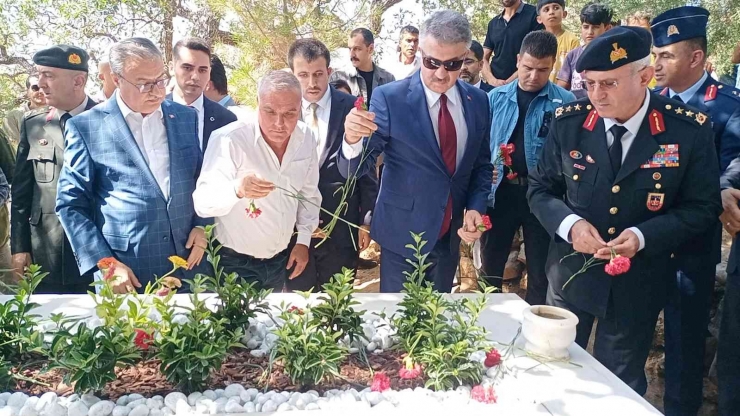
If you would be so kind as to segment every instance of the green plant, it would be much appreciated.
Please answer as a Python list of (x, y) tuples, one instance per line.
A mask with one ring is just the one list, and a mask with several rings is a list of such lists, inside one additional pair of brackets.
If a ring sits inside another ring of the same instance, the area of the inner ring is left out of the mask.
[[(227, 319), (217, 318), (208, 308), (199, 295), (205, 291), (203, 276), (197, 276), (190, 284), (192, 292), (190, 299), (193, 307), (177, 306), (160, 302), (156, 305), (163, 318), (164, 325), (160, 328), (160, 336), (154, 342), (157, 358), (161, 360), (160, 370), (167, 380), (186, 392), (195, 391), (206, 386), (213, 371), (219, 369), (230, 349), (243, 346), (238, 342), (242, 334), (241, 328), (237, 328), (233, 331), (226, 330)], [(173, 323), (176, 308), (187, 310), (187, 323)]]
[(254, 317), (259, 313), (269, 314), (269, 306), (264, 300), (273, 290), (258, 288), (257, 282), (249, 283), (239, 277), (237, 273), (224, 274), (223, 267), (219, 267), (220, 259), (218, 253), (223, 245), (214, 246), (213, 225), (209, 225), (204, 228), (207, 241), (207, 258), (212, 267), (214, 272), (213, 276), (206, 276), (204, 281), (206, 290), (216, 293), (219, 303), (213, 315), (218, 319), (224, 319), (226, 330), (233, 331), (239, 329), (246, 330), (249, 325), (249, 319)]
[(76, 393), (97, 392), (102, 391), (107, 383), (116, 379), (115, 368), (133, 364), (140, 359), (140, 353), (134, 345), (133, 334), (127, 334), (118, 326), (99, 326), (93, 329), (76, 319), (63, 318), (60, 314), (51, 318), (58, 326), (49, 350), (50, 369), (58, 368), (65, 370), (64, 383), (73, 384)]
[(281, 362), (286, 372), (293, 382), (303, 385), (316, 385), (330, 375), (339, 377), (339, 365), (348, 355), (348, 350), (337, 344), (341, 334), (325, 326), (318, 320), (313, 318), (311, 307), (304, 310), (293, 307), (286, 309), (286, 305), (282, 305), (282, 312), (280, 316), (284, 321), (283, 325), (278, 327), (274, 332), (277, 336), (275, 347), (272, 351), (271, 359)]
[[(407, 260), (413, 267), (412, 271), (406, 273), (407, 280), (404, 284), (404, 298), (399, 304), (399, 309), (393, 320), (401, 340), (400, 346), (408, 354), (406, 359), (410, 367), (415, 361), (422, 364), (426, 379), (426, 386), (438, 389), (448, 389), (464, 384), (475, 384), (481, 381), (482, 364), (470, 361), (469, 357), (471, 353), (485, 349), (488, 345), (485, 329), (477, 324), (480, 315), (486, 304), (486, 296), (453, 298), (433, 290), (431, 283), (425, 280), (425, 272), (429, 266), (422, 251), (426, 242), (422, 240), (423, 235), (412, 233), (414, 243), (406, 246), (414, 251), (413, 260)], [(482, 295), (490, 293), (493, 289), (486, 287)]]
[(39, 305), (30, 301), (30, 297), (38, 285), (49, 273), (42, 273), (39, 265), (30, 265), (14, 289), (15, 293), (10, 300), (0, 304), (0, 356), (14, 362), (19, 362), (23, 356), (42, 345), (43, 338), (36, 328), (40, 316), (32, 313)]
[(321, 325), (339, 333), (341, 337), (348, 336), (351, 344), (363, 334), (362, 327), (362, 314), (366, 311), (356, 311), (353, 307), (360, 304), (354, 297), (356, 290), (354, 286), (354, 271), (344, 267), (341, 273), (335, 274), (330, 281), (323, 286), (323, 293), (318, 296), (319, 303), (311, 307), (313, 319), (317, 320)]
[(8, 391), (12, 390), (15, 385), (15, 380), (12, 375), (11, 370), (10, 363), (6, 361), (4, 357), (0, 355), (0, 391)]

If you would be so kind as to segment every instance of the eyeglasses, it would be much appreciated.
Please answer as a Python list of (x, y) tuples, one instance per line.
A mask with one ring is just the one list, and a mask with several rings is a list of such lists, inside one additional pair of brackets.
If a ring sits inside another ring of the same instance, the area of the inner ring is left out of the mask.
[(155, 87), (159, 89), (165, 89), (166, 85), (170, 78), (164, 78), (157, 80), (153, 82), (141, 84), (136, 84), (126, 79), (122, 75), (118, 74), (119, 77), (130, 84), (136, 87), (142, 94), (151, 92)]
[(447, 72), (452, 72), (459, 71), (463, 65), (464, 59), (459, 59), (444, 61), (434, 58), (423, 55), (421, 60), (426, 68), (432, 70), (436, 70), (443, 66)]
[[(586, 90), (592, 92), (598, 84), (600, 90), (608, 91), (613, 90), (618, 87), (619, 83), (619, 79), (613, 79), (609, 80), (599, 81), (587, 80), (581, 81), (581, 87)], [(636, 75), (648, 67), (646, 66), (624, 78), (630, 78)]]
[(467, 58), (464, 60), (464, 64), (467, 66), (473, 65), (474, 64), (480, 62), (479, 60)]
[(33, 92), (38, 92), (40, 89), (38, 85), (31, 85), (30, 88)]

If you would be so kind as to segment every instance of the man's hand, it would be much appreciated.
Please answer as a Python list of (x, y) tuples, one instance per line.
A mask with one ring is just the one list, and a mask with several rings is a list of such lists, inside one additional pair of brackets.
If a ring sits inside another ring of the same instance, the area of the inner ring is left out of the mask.
[(239, 187), (237, 190), (237, 196), (240, 198), (258, 199), (266, 196), (276, 188), (273, 183), (260, 178), (253, 174), (249, 174), (243, 178)]
[(594, 227), (584, 219), (579, 219), (572, 227), (570, 231), (570, 235), (573, 247), (575, 251), (587, 254), (595, 254), (597, 251), (606, 247), (607, 243), (603, 241), (595, 227)]
[(615, 239), (610, 241), (607, 245), (607, 248), (601, 249), (593, 256), (600, 259), (609, 260), (611, 259), (611, 249), (618, 255), (629, 258), (634, 257), (639, 250), (640, 241), (636, 234), (632, 230), (626, 229)]
[(366, 225), (362, 225), (358, 231), (358, 252), (361, 252), (368, 248), (371, 240), (370, 235), (370, 226)]
[(740, 190), (733, 188), (722, 190), (721, 195), (724, 212), (720, 216), (723, 226), (728, 233), (733, 236), (740, 230), (740, 207), (738, 207), (738, 202), (740, 199)]
[(493, 168), (492, 177), (492, 182), (494, 185), (497, 181), (498, 177), (498, 171), (496, 167)]
[(499, 87), (507, 84), (507, 80), (497, 79), (498, 78), (493, 78), (492, 82), (490, 84), (495, 87)]
[(345, 122), (345, 141), (351, 145), (359, 142), (364, 137), (369, 137), (377, 130), (377, 126), (374, 122), (375, 117), (375, 113), (363, 110), (359, 110), (354, 107), (346, 117)]
[(137, 278), (131, 269), (123, 263), (119, 262), (116, 262), (114, 276), (121, 276), (120, 280), (117, 278), (112, 288), (115, 294), (124, 294), (135, 291), (135, 288), (139, 288), (142, 286)]
[(478, 211), (474, 210), (468, 210), (465, 214), (463, 225), (458, 231), (460, 238), (467, 243), (472, 243), (479, 239), (482, 235), (482, 232), (477, 229), (478, 225), (483, 223), (481, 215)]
[(26, 267), (30, 266), (31, 262), (31, 254), (26, 252), (22, 253), (16, 253), (12, 255), (12, 267), (21, 278), (24, 274)]
[(200, 265), (206, 249), (207, 243), (204, 229), (195, 227), (191, 231), (185, 247), (191, 250), (187, 260), (188, 264), (188, 270), (192, 270), (196, 266)]
[(291, 269), (294, 265), (295, 267), (288, 280), (292, 280), (300, 275), (304, 271), (308, 261), (309, 252), (308, 251), (308, 247), (302, 244), (296, 244), (291, 252), (288, 260), (286, 269)]
[(312, 234), (311, 238), (324, 239), (326, 236), (326, 234), (323, 229), (320, 226), (316, 228)]

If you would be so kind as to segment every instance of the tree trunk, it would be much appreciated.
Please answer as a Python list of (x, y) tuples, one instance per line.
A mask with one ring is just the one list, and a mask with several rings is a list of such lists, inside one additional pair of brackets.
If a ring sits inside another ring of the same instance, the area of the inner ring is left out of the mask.
[(401, 0), (371, 0), (370, 6), (369, 17), (368, 21), (369, 25), (368, 29), (376, 36), (379, 35), (382, 27), (383, 15), (385, 12), (393, 6), (401, 2)]

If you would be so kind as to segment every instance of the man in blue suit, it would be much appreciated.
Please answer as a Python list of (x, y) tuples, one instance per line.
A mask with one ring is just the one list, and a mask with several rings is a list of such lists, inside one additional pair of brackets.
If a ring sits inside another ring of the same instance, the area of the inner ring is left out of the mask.
[(205, 97), (204, 89), (210, 81), (211, 65), (211, 51), (205, 41), (197, 38), (185, 38), (177, 42), (173, 49), (173, 60), (172, 69), (175, 75), (176, 84), (172, 94), (168, 95), (167, 99), (195, 109), (198, 115), (198, 135), (200, 148), (204, 154), (212, 132), (236, 120), (236, 115), (219, 104)]
[[(348, 115), (345, 124), (345, 142), (339, 160), (341, 174), (365, 174), (374, 168), (377, 155), (385, 153), (385, 170), (371, 226), (371, 236), (382, 247), (381, 266), (381, 292), (400, 292), (406, 279), (403, 272), (412, 268), (405, 260), (414, 254), (405, 246), (412, 242), (409, 232), (422, 233), (427, 243), (423, 249), (431, 266), (425, 276), (434, 283), (435, 290), (450, 292), (458, 263), (460, 239), (470, 244), (482, 236), (476, 227), (482, 223), (481, 212), (485, 212), (492, 176), (489, 142), (490, 119), (488, 99), (483, 91), (458, 79), (472, 39), (469, 22), (457, 12), (447, 10), (434, 13), (421, 26), (422, 69), (409, 78), (380, 87), (373, 95), (369, 112), (355, 109)], [(369, 155), (363, 164), (359, 165), (363, 151), (363, 137), (369, 137), (366, 151)]]
[(206, 244), (203, 230), (195, 227), (205, 225), (209, 221), (196, 217), (192, 196), (202, 161), (202, 154), (198, 146), (197, 117), (195, 111), (184, 106), (164, 100), (167, 79), (161, 53), (151, 41), (141, 38), (130, 38), (114, 45), (110, 52), (111, 68), (118, 92), (105, 103), (69, 121), (66, 126), (64, 162), (59, 181), (56, 211), (69, 238), (81, 273), (95, 271), (97, 262), (103, 258), (114, 257), (120, 262), (117, 268), (126, 272), (127, 278), (113, 288), (119, 294), (142, 287), (156, 275), (161, 276), (172, 268), (167, 256), (178, 255), (187, 259), (189, 269), (200, 264)]

